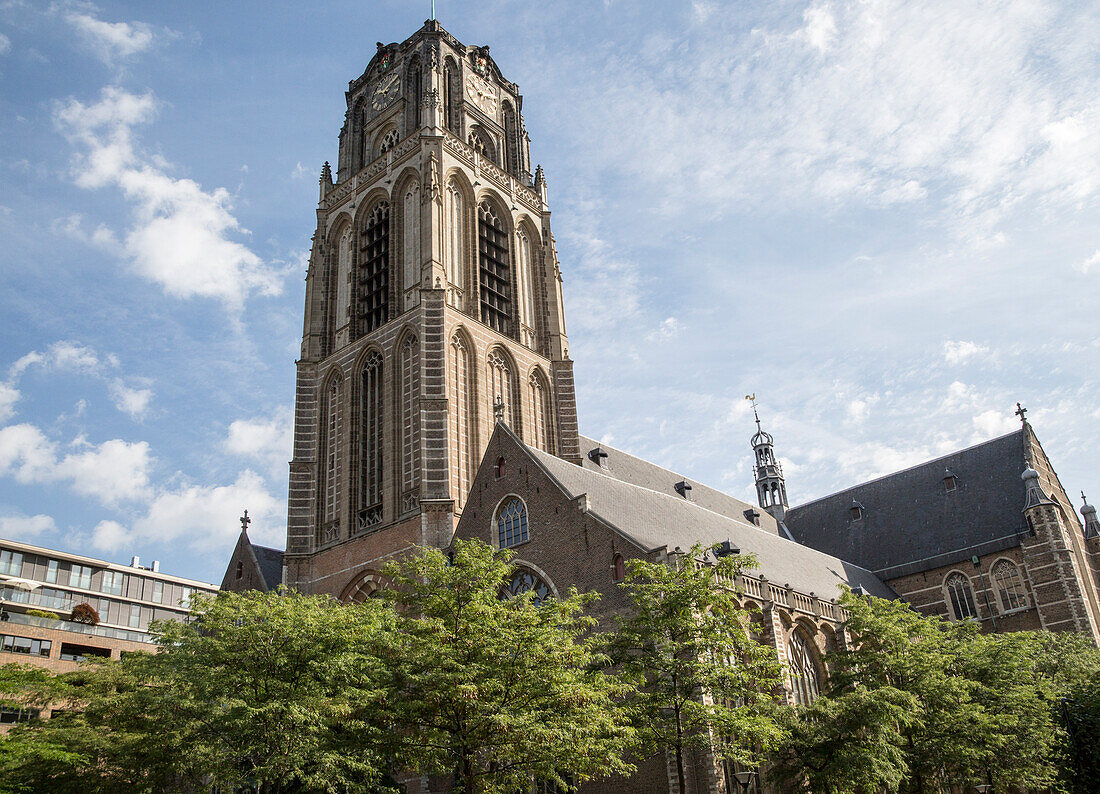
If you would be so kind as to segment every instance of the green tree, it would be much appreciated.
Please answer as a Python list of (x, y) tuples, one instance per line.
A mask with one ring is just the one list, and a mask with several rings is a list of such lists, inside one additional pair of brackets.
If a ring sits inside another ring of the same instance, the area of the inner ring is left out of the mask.
[(577, 782), (599, 776), (632, 771), (623, 758), (633, 734), (616, 706), (623, 685), (602, 671), (607, 666), (590, 635), (596, 624), (583, 610), (596, 596), (571, 593), (539, 602), (532, 591), (508, 599), (502, 594), (513, 572), (509, 552), (496, 552), (484, 543), (459, 541), (449, 557), (430, 548), (385, 570), (394, 587), (385, 593), (396, 605), (396, 631), (381, 637), (389, 677), (384, 711), (392, 721), (395, 754), (406, 767), (428, 774), (454, 777), (454, 791), (466, 794), (504, 794), (527, 789), (533, 779), (561, 783), (566, 772)]
[(712, 750), (718, 758), (754, 766), (776, 743), (782, 733), (774, 718), (776, 695), (782, 685), (782, 669), (774, 652), (751, 635), (751, 615), (740, 606), (733, 582), (740, 573), (757, 565), (751, 555), (714, 557), (698, 544), (669, 565), (632, 559), (622, 587), (631, 609), (618, 619), (618, 628), (610, 642), (611, 656), (624, 678), (638, 687), (628, 702), (645, 747), (649, 751), (673, 751), (681, 792), (686, 790), (685, 753), (692, 749)]
[[(164, 622), (154, 627), (162, 633), (158, 653), (132, 654), (119, 661), (92, 665), (58, 680), (78, 707), (58, 718), (17, 729), (9, 741), (0, 742), (0, 767), (6, 780), (23, 783), (25, 790), (80, 791), (200, 791), (215, 785), (229, 790), (248, 785), (262, 792), (374, 791), (385, 767), (378, 727), (370, 719), (383, 695), (377, 688), (379, 662), (371, 653), (391, 614), (383, 604), (344, 605), (323, 597), (251, 592), (196, 600), (197, 619), (190, 623)], [(71, 754), (60, 763), (53, 763), (36, 748), (62, 748)]]

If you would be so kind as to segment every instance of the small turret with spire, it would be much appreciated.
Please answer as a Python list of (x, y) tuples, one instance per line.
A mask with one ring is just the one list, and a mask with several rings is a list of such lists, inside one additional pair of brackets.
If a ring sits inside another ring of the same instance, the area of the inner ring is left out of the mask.
[(1079, 509), (1084, 520), (1084, 536), (1086, 540), (1090, 540), (1100, 538), (1100, 521), (1097, 517), (1097, 511), (1095, 507), (1089, 504), (1083, 490), (1081, 496), (1084, 505)]
[(786, 492), (785, 481), (781, 466), (774, 454), (773, 436), (762, 430), (754, 395), (746, 395), (745, 399), (751, 401), (758, 433), (752, 437), (751, 442), (754, 452), (754, 479), (756, 485), (759, 505), (782, 525), (789, 505)]
[(320, 188), (320, 200), (324, 200), (328, 193), (334, 185), (330, 163), (325, 161), (322, 168), (319, 180)]

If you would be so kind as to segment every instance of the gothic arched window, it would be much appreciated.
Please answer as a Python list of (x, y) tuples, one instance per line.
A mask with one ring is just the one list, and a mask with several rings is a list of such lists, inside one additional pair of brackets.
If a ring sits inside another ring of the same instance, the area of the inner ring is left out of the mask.
[(494, 412), (498, 403), (503, 403), (503, 421), (519, 435), (519, 429), (513, 422), (513, 394), (512, 390), (513, 376), (509, 362), (505, 356), (498, 348), (489, 353), (488, 362), (489, 375), (488, 382), (489, 386), (490, 416), (494, 416)]
[(410, 335), (404, 340), (401, 350), (402, 428), (402, 446), (401, 450), (402, 470), (402, 513), (416, 507), (416, 490), (419, 483), (420, 469), (420, 409), (419, 405), (420, 379), (419, 345), (417, 339)]
[(944, 585), (948, 602), (953, 619), (957, 620), (974, 619), (978, 616), (972, 589), (968, 577), (960, 572), (953, 572), (946, 579)]
[(333, 378), (327, 388), (324, 400), (324, 422), (322, 432), (323, 468), (321, 542), (330, 542), (336, 539), (339, 533), (338, 520), (338, 481), (340, 469), (339, 450), (339, 439), (341, 426), (340, 407), (340, 399), (341, 383), (339, 378)]
[(418, 184), (411, 184), (405, 192), (403, 203), (403, 288), (405, 296), (404, 306), (406, 310), (419, 303), (419, 295), (416, 291), (420, 284), (421, 249), (420, 244), (421, 233), (420, 220), (420, 192)]
[(793, 697), (797, 705), (809, 706), (818, 698), (820, 691), (820, 683), (816, 664), (813, 653), (810, 647), (811, 641), (806, 637), (801, 629), (796, 627), (792, 632), (787, 647), (788, 662), (790, 667)]
[(397, 129), (392, 129), (382, 137), (379, 145), (378, 156), (382, 156), (397, 145), (400, 139), (399, 133)]
[(531, 347), (535, 347), (534, 329), (535, 323), (534, 302), (533, 249), (531, 237), (527, 230), (521, 228), (516, 236), (516, 270), (518, 294), (518, 304), (520, 311), (520, 325), (522, 332), (520, 341)]
[(528, 540), (528, 519), (526, 507), (518, 497), (510, 497), (499, 509), (497, 520), (497, 535), (498, 547), (502, 549), (521, 544)]
[(443, 76), (444, 106), (444, 126), (449, 130), (455, 131), (457, 127), (457, 103), (455, 99), (456, 87), (455, 71), (452, 60), (449, 58), (445, 61)]
[(1028, 605), (1023, 581), (1018, 568), (1014, 563), (1005, 559), (996, 561), (992, 569), (992, 576), (995, 589), (1002, 611), (1006, 612), (1022, 608)]
[(481, 321), (501, 333), (511, 335), (512, 292), (508, 261), (508, 243), (503, 224), (494, 208), (487, 202), (481, 202), (478, 211), (479, 262), (479, 283), (481, 295)]
[(458, 184), (452, 179), (448, 183), (445, 195), (445, 223), (444, 227), (446, 236), (445, 256), (449, 283), (448, 298), (449, 303), (459, 309), (463, 308), (465, 256), (465, 209), (466, 205), (465, 198)]
[(358, 516), (358, 529), (362, 531), (382, 523), (383, 517), (383, 386), (382, 382), (383, 368), (383, 356), (377, 351), (370, 351), (364, 363), (361, 379), (360, 432), (360, 508)]
[(540, 371), (536, 370), (531, 374), (529, 382), (531, 400), (532, 444), (537, 448), (546, 452), (552, 452), (552, 445), (550, 413), (550, 400), (549, 389)]
[(620, 582), (624, 581), (626, 573), (624, 557), (620, 554), (616, 553), (613, 559), (613, 582)]
[(451, 338), (450, 349), (451, 354), (449, 372), (450, 399), (453, 410), (449, 412), (455, 448), (454, 468), (456, 489), (455, 495), (458, 508), (463, 505), (472, 479), (475, 460), (474, 416), (475, 392), (470, 351), (462, 335), (457, 333)]
[(363, 233), (363, 246), (362, 263), (359, 273), (359, 304), (358, 313), (363, 333), (368, 333), (385, 323), (388, 318), (389, 260), (389, 205), (383, 202), (374, 208), (369, 215)]
[(518, 175), (519, 171), (519, 145), (517, 117), (511, 103), (505, 102), (503, 108), (505, 135), (505, 148), (504, 167), (513, 174)]
[(534, 592), (533, 602), (536, 606), (553, 596), (552, 588), (539, 575), (524, 567), (517, 567), (503, 589), (501, 595), (507, 598), (516, 596), (528, 592)]
[(411, 115), (412, 127), (415, 129), (421, 127), (422, 72), (419, 63), (415, 63), (409, 68), (408, 79), (408, 94), (412, 106)]
[(336, 298), (334, 324), (335, 329), (342, 328), (349, 320), (350, 291), (351, 281), (352, 255), (354, 231), (352, 227), (348, 226), (339, 236), (337, 248)]

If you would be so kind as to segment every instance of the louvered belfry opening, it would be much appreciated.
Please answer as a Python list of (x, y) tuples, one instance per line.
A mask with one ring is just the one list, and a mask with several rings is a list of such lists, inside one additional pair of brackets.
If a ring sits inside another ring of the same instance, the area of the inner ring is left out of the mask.
[(483, 322), (499, 332), (511, 336), (511, 282), (508, 264), (508, 247), (507, 236), (503, 229), (503, 225), (493, 209), (487, 202), (481, 202), (478, 213), (479, 259), (481, 318)]
[(387, 319), (389, 278), (389, 205), (382, 202), (371, 212), (362, 236), (363, 262), (359, 274), (359, 303), (358, 314), (363, 335), (381, 326)]

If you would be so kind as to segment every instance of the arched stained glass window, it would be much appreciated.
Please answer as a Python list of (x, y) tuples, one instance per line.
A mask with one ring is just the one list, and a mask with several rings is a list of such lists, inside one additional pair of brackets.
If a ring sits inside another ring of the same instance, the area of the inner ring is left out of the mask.
[(1005, 612), (1023, 608), (1027, 606), (1027, 599), (1023, 581), (1017, 566), (1009, 560), (1003, 559), (996, 562), (992, 569), (992, 576), (1001, 610)]
[(445, 253), (448, 277), (451, 288), (448, 292), (448, 300), (451, 305), (461, 309), (464, 305), (463, 298), (465, 283), (465, 222), (466, 204), (461, 190), (455, 181), (451, 180), (448, 184), (445, 196), (445, 228), (446, 240)]
[(517, 497), (512, 497), (505, 502), (499, 511), (497, 521), (498, 543), (499, 548), (508, 548), (528, 541), (528, 518), (526, 508), (523, 502)]
[(539, 604), (548, 598), (553, 597), (553, 593), (550, 587), (542, 578), (532, 571), (522, 567), (517, 567), (501, 594), (505, 597), (512, 597), (530, 591), (535, 592), (534, 603)]
[(816, 665), (810, 645), (810, 640), (806, 637), (801, 629), (797, 628), (791, 633), (787, 648), (788, 660), (790, 667), (793, 695), (796, 705), (809, 706), (816, 700), (820, 692), (820, 683)]
[(341, 380), (337, 377), (332, 380), (325, 395), (324, 422), (322, 426), (323, 444), (323, 458), (322, 517), (320, 542), (327, 543), (336, 540), (339, 534), (338, 513), (338, 481), (341, 464), (339, 457), (339, 438), (341, 426), (340, 407)]
[(978, 615), (972, 590), (969, 579), (960, 572), (952, 572), (945, 581), (945, 587), (947, 598), (952, 616), (954, 620), (976, 619)]

